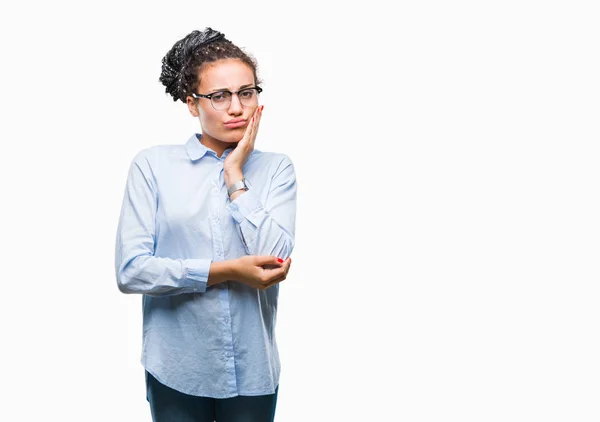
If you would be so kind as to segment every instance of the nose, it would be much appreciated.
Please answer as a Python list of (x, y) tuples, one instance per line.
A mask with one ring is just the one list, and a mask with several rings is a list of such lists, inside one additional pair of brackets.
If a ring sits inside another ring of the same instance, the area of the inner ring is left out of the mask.
[(243, 113), (243, 107), (237, 94), (232, 94), (231, 99), (230, 105), (228, 110), (230, 114), (238, 115)]

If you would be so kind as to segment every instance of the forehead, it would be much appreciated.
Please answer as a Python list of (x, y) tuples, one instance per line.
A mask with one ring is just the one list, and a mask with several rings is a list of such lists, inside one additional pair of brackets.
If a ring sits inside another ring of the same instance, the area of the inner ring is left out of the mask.
[(200, 83), (199, 88), (207, 90), (213, 90), (226, 88), (232, 90), (237, 90), (240, 86), (254, 83), (254, 75), (251, 67), (240, 60), (236, 59), (228, 59), (215, 62), (203, 67), (200, 73)]

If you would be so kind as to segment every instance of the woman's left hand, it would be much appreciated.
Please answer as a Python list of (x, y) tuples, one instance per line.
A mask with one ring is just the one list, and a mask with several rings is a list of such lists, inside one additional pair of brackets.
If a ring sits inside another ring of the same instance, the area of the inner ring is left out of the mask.
[(250, 122), (247, 126), (243, 137), (238, 143), (231, 153), (227, 156), (224, 162), (224, 173), (225, 181), (227, 186), (241, 179), (243, 176), (242, 168), (248, 158), (253, 150), (255, 141), (259, 126), (264, 106), (258, 106)]

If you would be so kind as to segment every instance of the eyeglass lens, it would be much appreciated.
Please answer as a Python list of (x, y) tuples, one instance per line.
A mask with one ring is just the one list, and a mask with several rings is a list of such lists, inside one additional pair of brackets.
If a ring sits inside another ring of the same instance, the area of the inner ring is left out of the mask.
[[(240, 101), (242, 105), (246, 106), (250, 106), (257, 105), (258, 101), (258, 94), (256, 88), (247, 88), (249, 89), (240, 90), (237, 94)], [(213, 94), (211, 98), (212, 103), (215, 109), (225, 109), (229, 107), (231, 103), (232, 93), (228, 91), (224, 91)]]

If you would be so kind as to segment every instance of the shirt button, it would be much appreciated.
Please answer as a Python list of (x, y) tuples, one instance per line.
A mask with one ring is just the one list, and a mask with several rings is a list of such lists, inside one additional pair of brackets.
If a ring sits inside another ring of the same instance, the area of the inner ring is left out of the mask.
[(225, 323), (229, 323), (229, 318), (225, 318)]

